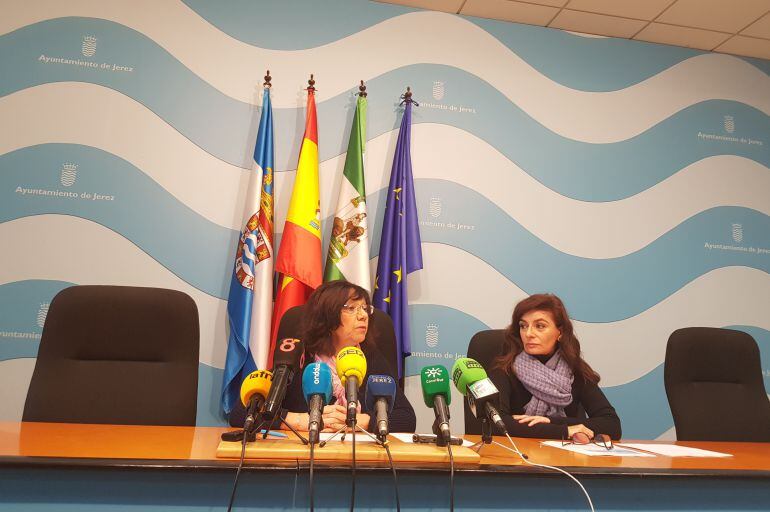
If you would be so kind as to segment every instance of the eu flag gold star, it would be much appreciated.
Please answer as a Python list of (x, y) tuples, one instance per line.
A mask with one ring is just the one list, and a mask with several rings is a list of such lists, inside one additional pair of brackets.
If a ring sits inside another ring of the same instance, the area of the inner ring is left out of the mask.
[(399, 188), (394, 188), (394, 190), (393, 191), (396, 197), (397, 198), (395, 199), (400, 201), (400, 192), (402, 191), (402, 187), (397, 187)]
[(393, 274), (397, 276), (397, 283), (400, 283), (402, 279), (402, 272), (401, 268), (397, 269), (399, 270), (393, 271)]

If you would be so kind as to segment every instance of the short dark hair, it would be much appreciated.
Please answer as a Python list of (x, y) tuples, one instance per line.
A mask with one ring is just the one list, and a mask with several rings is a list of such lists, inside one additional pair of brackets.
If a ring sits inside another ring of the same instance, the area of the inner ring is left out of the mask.
[[(365, 289), (355, 284), (342, 280), (323, 283), (310, 296), (304, 308), (302, 328), (305, 351), (310, 355), (316, 355), (333, 356), (335, 351), (332, 344), (331, 333), (341, 325), (341, 313), (342, 307), (349, 299), (364, 299), (368, 307), (372, 304), (369, 294)], [(367, 341), (371, 332), (367, 331), (366, 339)]]

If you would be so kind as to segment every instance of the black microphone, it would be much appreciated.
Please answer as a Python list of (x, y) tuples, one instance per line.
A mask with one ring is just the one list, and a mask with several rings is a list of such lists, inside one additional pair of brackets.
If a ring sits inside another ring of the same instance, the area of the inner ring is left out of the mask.
[(366, 406), (369, 411), (374, 411), (376, 420), (377, 436), (384, 441), (389, 432), (388, 416), (392, 411), (394, 404), (397, 386), (394, 378), (388, 375), (370, 375), (367, 380), (367, 386), (365, 400)]
[(271, 422), (278, 415), (285, 397), (288, 386), (291, 382), (294, 374), (299, 366), (301, 357), (303, 353), (303, 344), (301, 340), (293, 338), (285, 338), (277, 342), (273, 356), (273, 381), (262, 412), (265, 419)]

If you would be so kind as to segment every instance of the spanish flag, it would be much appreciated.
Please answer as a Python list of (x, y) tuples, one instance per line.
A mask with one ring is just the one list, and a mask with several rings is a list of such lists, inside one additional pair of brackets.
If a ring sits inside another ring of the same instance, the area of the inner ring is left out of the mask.
[(306, 124), (293, 189), (275, 268), (279, 274), (271, 330), (272, 334), (269, 367), (272, 367), (272, 359), (280, 320), (286, 311), (295, 306), (304, 304), (309, 296), (322, 282), (321, 232), (320, 215), (318, 141), (316, 108), (314, 96), (315, 88), (311, 85), (308, 89)]

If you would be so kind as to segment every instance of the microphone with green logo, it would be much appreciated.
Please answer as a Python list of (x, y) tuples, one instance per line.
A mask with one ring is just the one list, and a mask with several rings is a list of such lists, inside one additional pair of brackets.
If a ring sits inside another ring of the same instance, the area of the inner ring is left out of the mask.
[(424, 367), (421, 371), (421, 381), (423, 397), (426, 406), (433, 408), (436, 417), (433, 426), (433, 432), (436, 436), (438, 446), (444, 446), (451, 441), (450, 425), (449, 424), (450, 414), (448, 406), (451, 403), (450, 382), (448, 370), (442, 365), (432, 365)]
[(496, 408), (499, 398), (499, 391), (488, 377), (482, 365), (472, 358), (458, 358), (454, 364), (452, 370), (452, 380), (461, 394), (465, 395), (472, 413), (479, 419), (489, 418), (503, 433), (508, 432)]

